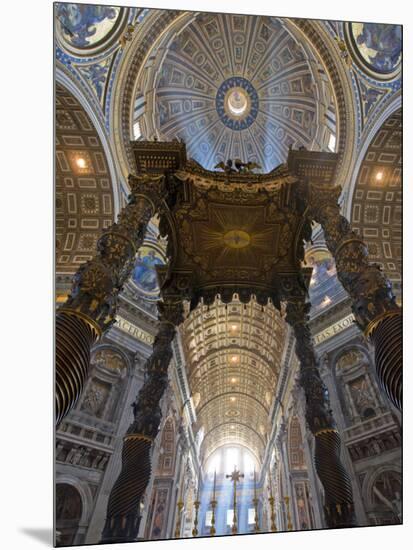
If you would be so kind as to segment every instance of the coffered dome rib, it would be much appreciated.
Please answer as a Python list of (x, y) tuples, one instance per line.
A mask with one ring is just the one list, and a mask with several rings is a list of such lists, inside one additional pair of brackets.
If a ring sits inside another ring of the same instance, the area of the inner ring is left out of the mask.
[[(293, 28), (288, 21), (269, 17), (201, 13), (190, 20), (165, 46), (166, 53), (153, 61), (156, 65), (142, 92), (152, 106), (142, 117), (152, 117), (155, 112), (157, 132), (162, 139), (169, 140), (177, 138), (185, 141), (189, 156), (208, 169), (213, 169), (216, 164), (229, 158), (260, 163), (265, 173), (285, 161), (290, 145), (316, 149), (324, 144), (327, 125), (324, 106), (332, 103), (326, 98), (334, 95), (322, 70), (309, 55), (308, 51), (295, 38)], [(231, 110), (231, 92), (227, 85), (233, 78), (232, 90), (244, 95), (246, 108), (241, 113)], [(148, 120), (147, 127), (152, 127), (152, 121)]]

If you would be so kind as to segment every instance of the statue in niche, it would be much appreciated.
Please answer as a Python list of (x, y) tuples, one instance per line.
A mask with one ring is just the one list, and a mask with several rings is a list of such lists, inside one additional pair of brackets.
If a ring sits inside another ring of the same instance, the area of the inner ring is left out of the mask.
[(158, 500), (155, 512), (155, 515), (152, 528), (152, 538), (156, 539), (161, 537), (162, 533), (162, 528), (164, 524), (165, 510), (166, 506), (166, 502), (168, 491), (165, 489), (163, 489), (158, 491)]
[(96, 416), (100, 416), (102, 412), (106, 396), (102, 388), (97, 385), (97, 384), (92, 382), (92, 383), (85, 396), (82, 405), (82, 410), (90, 413)]
[(306, 496), (304, 490), (303, 484), (296, 484), (295, 486), (296, 500), (300, 529), (304, 530), (309, 528), (309, 521), (306, 508)]
[(375, 406), (374, 400), (371, 391), (369, 380), (364, 376), (362, 376), (353, 381), (349, 383), (350, 392), (358, 414), (363, 415), (366, 410), (370, 409), (374, 410)]

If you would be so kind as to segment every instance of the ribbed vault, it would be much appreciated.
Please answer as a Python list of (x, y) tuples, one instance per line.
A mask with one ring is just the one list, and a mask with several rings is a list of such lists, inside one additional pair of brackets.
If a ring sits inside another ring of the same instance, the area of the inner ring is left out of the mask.
[(233, 301), (225, 306), (218, 297), (210, 307), (201, 304), (190, 313), (181, 329), (186, 355), (189, 381), (196, 406), (199, 426), (204, 428), (204, 437), (202, 445), (202, 455), (205, 461), (215, 449), (228, 444), (243, 445), (252, 451), (259, 461), (266, 445), (268, 430), (268, 416), (273, 399), (279, 372), (285, 336), (285, 324), (280, 314), (271, 303), (264, 307), (257, 304), (254, 298), (247, 304), (242, 304), (235, 294)]

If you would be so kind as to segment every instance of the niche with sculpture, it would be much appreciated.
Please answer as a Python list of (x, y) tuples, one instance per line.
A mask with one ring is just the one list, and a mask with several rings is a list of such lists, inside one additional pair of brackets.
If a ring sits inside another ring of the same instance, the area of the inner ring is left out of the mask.
[(88, 383), (85, 388), (80, 405), (80, 410), (85, 413), (94, 417), (105, 420), (116, 421), (117, 416), (122, 394), (124, 393), (127, 368), (125, 360), (118, 351), (110, 348), (103, 348), (95, 351), (91, 360), (91, 375)]
[(358, 347), (352, 347), (347, 349), (336, 359), (334, 367), (334, 373), (336, 380), (336, 385), (340, 403), (347, 425), (351, 425), (371, 419), (380, 413), (383, 406), (369, 362), (366, 352)]

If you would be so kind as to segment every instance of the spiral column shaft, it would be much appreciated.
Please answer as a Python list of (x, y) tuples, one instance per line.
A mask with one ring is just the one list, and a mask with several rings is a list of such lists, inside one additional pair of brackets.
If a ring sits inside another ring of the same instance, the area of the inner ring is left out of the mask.
[(296, 353), (300, 363), (300, 383), (304, 391), (306, 404), (306, 421), (315, 439), (314, 462), (316, 471), (324, 489), (325, 499), (324, 507), (326, 524), (332, 528), (355, 526), (354, 508), (351, 481), (341, 461), (340, 454), (341, 439), (336, 427), (330, 406), (327, 390), (322, 380), (318, 367), (318, 361), (315, 351), (308, 323), (311, 304), (303, 300), (288, 301), (286, 321), (293, 327), (296, 340)]
[(327, 246), (335, 259), (338, 278), (352, 299), (352, 308), (357, 324), (374, 345), (376, 370), (381, 385), (392, 402), (397, 408), (402, 409), (402, 312), (393, 293), (391, 283), (382, 271), (379, 265), (369, 262), (367, 246), (351, 228), (349, 221), (340, 212), (340, 207), (337, 202), (341, 191), (341, 187), (319, 186), (312, 184), (309, 188), (309, 208), (311, 217), (320, 224), (323, 229)]
[(166, 194), (163, 177), (141, 177), (129, 176), (131, 192), (128, 205), (123, 208), (116, 223), (103, 233), (97, 244), (97, 254), (93, 259), (81, 265), (74, 277), (71, 292), (67, 300), (57, 312), (56, 325), (56, 421), (58, 424), (73, 407), (81, 394), (89, 372), (90, 352), (92, 345), (111, 327), (115, 320), (118, 293), (132, 272), (137, 251), (142, 244), (148, 223)]
[(133, 405), (134, 415), (134, 420), (128, 429), (124, 441), (122, 453), (122, 469), (112, 489), (109, 497), (106, 520), (102, 535), (102, 543), (135, 541), (138, 536), (140, 520), (140, 503), (150, 479), (151, 473), (151, 467), (150, 454), (152, 443), (158, 432), (161, 419), (160, 401), (168, 383), (168, 367), (172, 357), (172, 342), (176, 331), (175, 327), (183, 321), (183, 310), (182, 303), (178, 300), (159, 302), (157, 307), (160, 311), (160, 323), (157, 335), (155, 339), (152, 353), (145, 364), (145, 381)]
[(399, 312), (394, 315), (389, 315), (379, 320), (371, 329), (369, 333), (370, 338), (374, 345), (375, 351), (375, 364), (378, 377), (381, 385), (388, 397), (400, 411), (402, 407), (402, 316)]
[(55, 375), (56, 389), (55, 397), (56, 401), (56, 418), (57, 424), (69, 412), (70, 408), (76, 404), (82, 392), (87, 377), (90, 359), (90, 349), (98, 337), (99, 332), (94, 327), (78, 316), (69, 314), (68, 312), (63, 311), (58, 313), (56, 320), (56, 371)]

